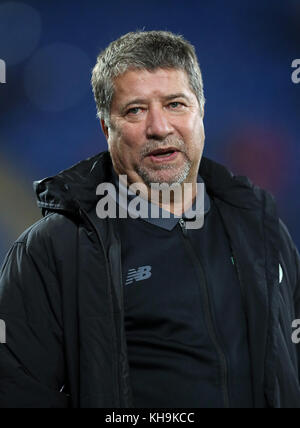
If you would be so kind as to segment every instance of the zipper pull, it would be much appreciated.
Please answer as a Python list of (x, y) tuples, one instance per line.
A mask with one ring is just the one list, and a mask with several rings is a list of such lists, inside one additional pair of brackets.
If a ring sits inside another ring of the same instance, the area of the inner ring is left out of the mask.
[(179, 221), (179, 223), (181, 227), (182, 231), (185, 237), (186, 235), (187, 237), (187, 233), (186, 224), (183, 218), (180, 218)]

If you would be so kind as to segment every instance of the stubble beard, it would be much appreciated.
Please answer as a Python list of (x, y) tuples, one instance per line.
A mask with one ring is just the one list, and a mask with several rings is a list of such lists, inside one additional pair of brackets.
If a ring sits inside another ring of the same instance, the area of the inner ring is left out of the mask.
[[(142, 159), (149, 153), (159, 148), (171, 146), (178, 148), (179, 152), (179, 156), (184, 156), (184, 162), (182, 166), (178, 168), (178, 165), (172, 164), (161, 164), (156, 165), (151, 168), (146, 166), (141, 163), (136, 166), (136, 170), (137, 174), (141, 177), (146, 185), (150, 188), (151, 184), (155, 183), (159, 184), (166, 183), (169, 185), (176, 184), (181, 185), (187, 178), (190, 172), (192, 165), (191, 161), (186, 154), (184, 141), (180, 139), (166, 139), (163, 143), (157, 144), (157, 141), (153, 142), (149, 141), (143, 149), (141, 155)], [(165, 174), (164, 171), (170, 171), (171, 173)]]
[[(142, 166), (137, 166), (137, 171), (138, 175), (142, 178), (145, 184), (150, 188), (152, 183), (159, 183), (157, 184), (167, 183), (168, 185), (177, 184), (182, 184), (187, 178), (189, 174), (191, 169), (192, 163), (186, 158), (183, 166), (179, 169), (174, 165), (161, 165), (159, 169), (155, 170)], [(162, 172), (167, 170), (171, 171), (174, 170), (174, 174), (168, 174), (168, 177)]]

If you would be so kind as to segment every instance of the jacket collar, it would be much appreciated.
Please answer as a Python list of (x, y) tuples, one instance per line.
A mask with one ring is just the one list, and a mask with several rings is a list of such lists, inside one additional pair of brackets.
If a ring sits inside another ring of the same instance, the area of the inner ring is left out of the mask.
[[(200, 202), (203, 196), (203, 204), (201, 203), (199, 209), (203, 210), (203, 214), (206, 215), (210, 209), (210, 200), (205, 188), (205, 184), (200, 174), (198, 174), (197, 183), (200, 184), (204, 184), (203, 188), (198, 185), (197, 196), (191, 208), (185, 212), (180, 216), (166, 211), (160, 207), (158, 208), (159, 216), (155, 217), (151, 216), (152, 208), (152, 203), (147, 201), (147, 211), (145, 216), (141, 216), (142, 220), (169, 231), (173, 230), (178, 223), (181, 217), (188, 220), (193, 217), (197, 208), (196, 203), (197, 198)], [(115, 201), (131, 216), (130, 201), (136, 197), (136, 194), (130, 191), (129, 188), (120, 181), (118, 176), (112, 167), (113, 180), (116, 190), (117, 188)]]
[[(109, 151), (104, 151), (95, 156), (82, 161), (54, 176), (33, 182), (34, 189), (37, 197), (37, 203), (45, 215), (45, 211), (66, 211), (75, 213), (81, 208), (89, 211), (94, 208), (97, 203), (96, 189), (99, 184), (105, 182), (109, 182), (113, 183), (112, 171), (112, 163)], [(246, 177), (240, 176), (234, 176), (227, 168), (220, 164), (203, 156), (200, 164), (199, 173), (205, 183), (207, 192), (210, 196), (215, 197), (233, 206), (246, 209), (260, 209), (261, 201), (261, 193), (260, 189), (252, 184)]]

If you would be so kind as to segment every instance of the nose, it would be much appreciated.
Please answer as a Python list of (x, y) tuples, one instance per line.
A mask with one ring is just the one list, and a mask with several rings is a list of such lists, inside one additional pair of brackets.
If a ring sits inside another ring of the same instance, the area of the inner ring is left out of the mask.
[(173, 132), (173, 128), (168, 119), (167, 114), (162, 108), (158, 107), (151, 107), (148, 112), (147, 119), (146, 129), (147, 137), (149, 138), (162, 140), (164, 139)]

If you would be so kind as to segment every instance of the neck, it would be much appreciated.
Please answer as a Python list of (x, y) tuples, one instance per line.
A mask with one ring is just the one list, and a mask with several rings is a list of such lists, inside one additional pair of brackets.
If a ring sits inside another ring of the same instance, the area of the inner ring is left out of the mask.
[[(157, 183), (153, 184), (149, 187), (144, 182), (137, 183), (139, 192), (134, 188), (133, 192), (142, 198), (148, 200), (148, 202), (157, 205), (166, 211), (168, 211), (178, 216), (180, 216), (192, 206), (197, 194), (197, 182), (195, 178), (193, 182), (184, 182), (180, 184), (176, 183), (169, 185), (163, 183), (158, 185)], [(119, 176), (118, 178), (123, 185), (128, 188), (132, 183), (128, 182), (128, 176), (125, 180)]]

